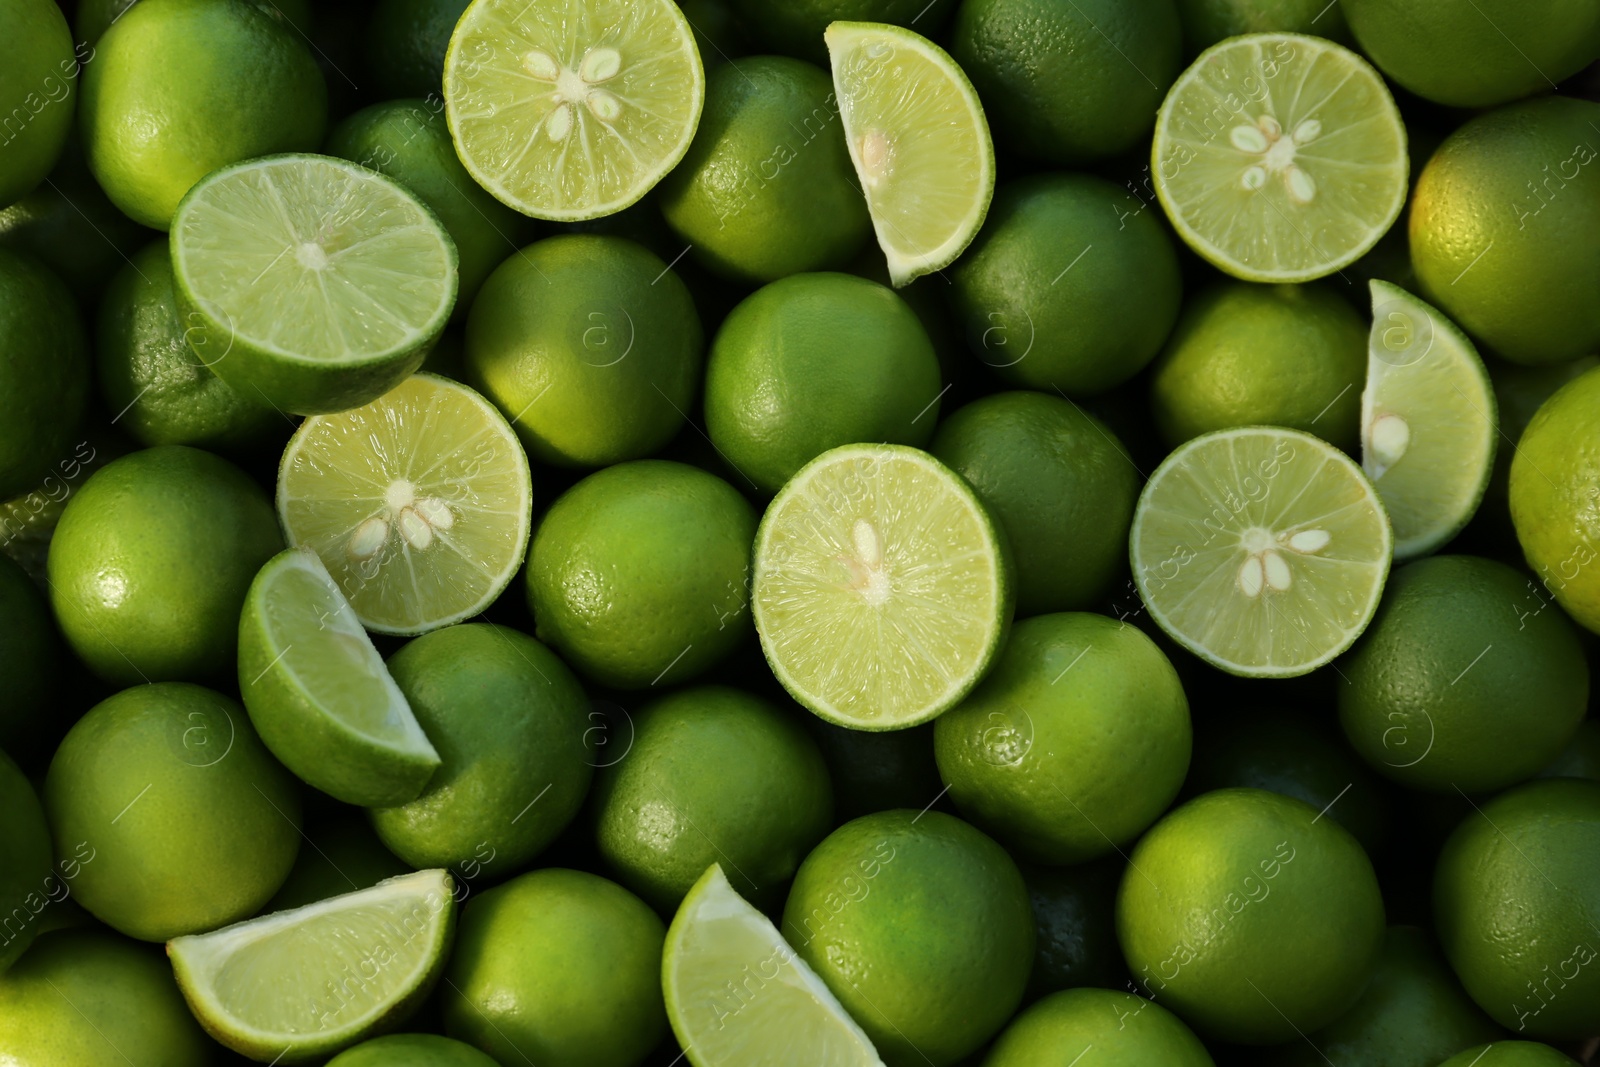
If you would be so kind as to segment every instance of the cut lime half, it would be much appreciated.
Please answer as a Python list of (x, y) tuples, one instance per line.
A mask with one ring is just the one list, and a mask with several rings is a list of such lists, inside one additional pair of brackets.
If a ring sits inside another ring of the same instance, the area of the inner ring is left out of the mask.
[(1344, 453), (1311, 434), (1279, 427), (1246, 427), (1203, 434), (1178, 447), (1154, 472), (1138, 500), (1130, 536), (1130, 557), (1137, 588), (1156, 622), (1179, 643), (1217, 668), (1245, 677), (1287, 677), (1306, 673), (1332, 660), (1359, 636), (1375, 612), (1391, 562), (1392, 537), (1386, 513), (1371, 482)]
[(990, 133), (979, 98), (963, 71), (940, 46), (907, 29), (881, 23), (833, 22), (825, 32), (835, 90), (852, 163), (867, 200), (878, 242), (887, 259), (891, 280), (896, 287), (950, 265), (970, 243), (984, 220), (994, 189), (994, 155)]
[(1493, 469), (1498, 437), (1497, 403), (1486, 368), (1469, 339), (1439, 311), (1399, 287), (1380, 280), (1370, 282), (1373, 311), (1366, 387), (1362, 399), (1362, 466), (1373, 481), (1393, 524), (1396, 560), (1401, 562), (1433, 551), (1453, 537), (1469, 521), (1481, 501)]
[(883, 1067), (870, 1040), (801, 957), (787, 943), (770, 920), (736, 893), (717, 864), (707, 870), (680, 905), (668, 931), (663, 958), (662, 978), (668, 1015), (676, 1037), (693, 1067), (743, 1067), (752, 1063), (770, 1067)]
[(391, 878), (373, 887), (295, 909), (277, 912), (204, 934), (176, 938), (166, 945), (179, 985), (194, 1015), (215, 1039), (239, 1053), (262, 1062), (289, 1063), (320, 1060), (370, 1034), (397, 1025), (426, 997), (442, 970), (453, 933), (455, 910), (452, 879), (445, 870), (428, 870)]
[(705, 95), (705, 78), (691, 27), (673, 0), (472, 0), (455, 27), (446, 57), (443, 82), (447, 121), (462, 163), (475, 180), (502, 202), (532, 217), (559, 221), (585, 220), (617, 212), (639, 200), (683, 157), (696, 130)]
[(509, 423), (493, 406), (470, 388), (432, 374), (418, 373), (376, 401), (353, 410), (307, 419), (288, 443), (280, 465), (276, 503), (289, 543), (314, 549), (366, 628), (390, 634), (417, 634), (469, 618), (485, 609), (511, 581), (523, 559), (530, 530), (532, 492), (528, 460)]
[(170, 233), (173, 266), (187, 340), (202, 362), (246, 397), (259, 396), (286, 413), (311, 414), (343, 410), (377, 398), (415, 370), (448, 321), (457, 293), (457, 252), (444, 226), (416, 196), (389, 178), (351, 162), (317, 155), (282, 155), (253, 160), (216, 170), (196, 184), (180, 203)]
[(1157, 196), (1178, 233), (1197, 253), (1227, 273), (1252, 282), (1300, 282), (1330, 274), (1355, 261), (1376, 243), (1397, 218), (1407, 194), (1406, 134), (1398, 109), (1378, 73), (1353, 51), (1319, 38), (1283, 32), (1233, 36), (1202, 53), (1171, 87), (1156, 119), (1152, 168)]
[(960, 700), (982, 677), (996, 655), (1011, 619), (1013, 593), (1002, 537), (990, 515), (962, 479), (925, 452), (901, 445), (847, 445), (822, 454), (794, 475), (769, 505), (756, 536), (752, 608), (763, 650), (777, 678), (801, 704), (829, 722), (865, 730), (900, 729), (928, 721)]

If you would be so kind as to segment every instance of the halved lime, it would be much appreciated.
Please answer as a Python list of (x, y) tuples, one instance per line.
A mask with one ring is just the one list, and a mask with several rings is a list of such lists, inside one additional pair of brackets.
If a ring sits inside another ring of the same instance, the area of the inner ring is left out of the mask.
[(444, 226), (417, 197), (394, 181), (356, 163), (317, 155), (279, 155), (252, 160), (216, 170), (196, 184), (180, 202), (169, 233), (177, 292), (189, 345), (209, 368), (248, 398), (258, 396), (287, 413), (312, 414), (348, 409), (382, 395), (416, 369), (447, 323), (457, 294), (457, 251)]
[(900, 729), (928, 721), (960, 700), (986, 673), (1006, 634), (1014, 605), (1010, 568), (999, 529), (967, 483), (928, 454), (906, 446), (857, 444), (826, 451), (795, 474), (768, 507), (756, 536), (752, 609), (763, 650), (775, 674), (796, 700), (830, 723), (866, 730)]
[(1378, 73), (1354, 52), (1321, 38), (1285, 33), (1258, 33), (1229, 38), (1204, 52), (1173, 84), (1156, 117), (1152, 168), (1157, 196), (1179, 235), (1200, 255), (1230, 275), (1256, 282), (1300, 282), (1330, 274), (1355, 261), (1375, 244), (1397, 218), (1407, 194), (1406, 134), (1398, 109)]
[(990, 133), (979, 98), (965, 74), (942, 48), (911, 30), (881, 23), (833, 22), (825, 32), (836, 95), (852, 163), (867, 200), (877, 239), (886, 257), (892, 283), (897, 287), (951, 264), (970, 243), (984, 220), (993, 194), (995, 163)]
[(1376, 609), (1390, 565), (1393, 540), (1384, 508), (1371, 482), (1347, 455), (1311, 434), (1279, 427), (1244, 427), (1201, 435), (1176, 448), (1154, 472), (1138, 500), (1130, 536), (1130, 556), (1137, 589), (1156, 622), (1179, 643), (1217, 668), (1244, 677), (1287, 677), (1306, 673), (1332, 660), (1362, 633)]
[(768, 1067), (883, 1067), (870, 1040), (807, 963), (789, 946), (769, 919), (733, 891), (720, 866), (712, 864), (683, 900), (669, 928), (663, 956), (662, 981), (669, 1021), (693, 1067), (741, 1067), (758, 1063)]
[(683, 157), (696, 130), (705, 95), (705, 76), (690, 25), (673, 0), (472, 0), (455, 27), (446, 57), (443, 82), (447, 121), (462, 163), (477, 182), (508, 206), (537, 218), (562, 221), (584, 220), (617, 212), (639, 200)]
[(1448, 541), (1469, 521), (1481, 501), (1493, 469), (1498, 437), (1497, 401), (1485, 366), (1467, 337), (1439, 311), (1397, 286), (1375, 279), (1370, 282), (1373, 312), (1366, 387), (1362, 397), (1362, 464), (1383, 501), (1393, 527), (1395, 560), (1402, 562), (1429, 553)]
[(272, 753), (301, 780), (346, 803), (369, 807), (395, 806), (417, 798), (441, 762), (347, 600), (315, 552), (303, 546), (280, 553), (263, 566), (252, 583), (241, 614), (238, 665), (240, 692), (254, 726)]
[(485, 609), (509, 584), (524, 556), (530, 529), (532, 492), (528, 459), (507, 420), (476, 391), (442, 377), (419, 372), (376, 401), (353, 410), (306, 419), (290, 441), (280, 464), (276, 503), (289, 543), (313, 548), (365, 627), (386, 634), (417, 634), (469, 618)]
[(212, 1037), (237, 1052), (260, 1061), (287, 1064), (324, 1058), (376, 1031), (398, 1025), (426, 997), (441, 972), (454, 931), (455, 905), (451, 875), (441, 869), (416, 872), (385, 880), (374, 887), (232, 925), (210, 933), (179, 937), (166, 944), (177, 981), (194, 1015)]

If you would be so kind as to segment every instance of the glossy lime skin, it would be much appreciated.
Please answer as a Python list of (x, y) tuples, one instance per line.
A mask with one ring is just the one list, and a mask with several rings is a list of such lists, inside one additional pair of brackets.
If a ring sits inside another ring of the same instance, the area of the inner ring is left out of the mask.
[(54, 876), (52, 842), (43, 807), (26, 777), (13, 761), (0, 751), (0, 811), (5, 812), (5, 821), (0, 826), (0, 918), (0, 975), (14, 963), (31, 944), (39, 931), (38, 915), (63, 897), (62, 881)]
[(1547, 1045), (1524, 1041), (1501, 1041), (1466, 1049), (1442, 1063), (1437, 1067), (1576, 1067), (1576, 1062)]
[(44, 476), (54, 471), (57, 463), (72, 458), (88, 389), (90, 352), (77, 307), (65, 285), (36, 258), (0, 248), (0, 498), (10, 497), (34, 488)]
[(1067, 1067), (1087, 1048), (1093, 1050), (1094, 1063), (1106, 1067), (1146, 1067), (1157, 1063), (1169, 1067), (1214, 1067), (1212, 1058), (1198, 1038), (1178, 1017), (1157, 1003), (1118, 989), (1076, 988), (1047, 996), (1020, 1014), (1001, 1035), (983, 1062), (983, 1067)]
[(0, 21), (7, 29), (0, 41), (0, 99), (6, 103), (4, 141), (0, 141), (0, 208), (11, 205), (45, 179), (62, 151), (72, 127), (79, 72), (79, 56), (61, 8), (49, 0), (5, 0), (0, 5)]
[(393, 1034), (368, 1040), (345, 1051), (328, 1062), (327, 1067), (497, 1067), (496, 1060), (462, 1042), (433, 1034), (417, 1033), (413, 1034)]
[(0, 555), (0, 749), (18, 755), (51, 733), (51, 729), (62, 714), (55, 697), (62, 678), (62, 647), (46, 597), (23, 569), (8, 556)]

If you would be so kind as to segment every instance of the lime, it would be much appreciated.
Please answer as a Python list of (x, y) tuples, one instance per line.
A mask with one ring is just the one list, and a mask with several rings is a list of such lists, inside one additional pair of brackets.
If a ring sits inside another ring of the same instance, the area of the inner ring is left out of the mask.
[(705, 95), (705, 76), (689, 24), (672, 0), (540, 0), (473, 0), (455, 26), (444, 62), (443, 87), (449, 125), (460, 159), (473, 178), (502, 202), (529, 216), (554, 220), (582, 220), (615, 213), (638, 200), (683, 158), (696, 129)]
[(1284, 32), (1316, 35), (1349, 44), (1349, 30), (1338, 3), (1328, 4), (1326, 0), (1176, 0), (1182, 28), (1186, 55), (1194, 55), (1227, 38), (1247, 34), (1267, 32)]
[(973, 0), (960, 6), (952, 33), (952, 52), (986, 101), (1003, 149), (1049, 164), (1074, 167), (1129, 152), (1149, 136), (1153, 115), (1180, 68), (1180, 28), (1173, 0), (1076, 0), (1064, 5), (1042, 0)]
[(545, 1067), (633, 1067), (667, 1035), (661, 976), (665, 929), (660, 919), (639, 899), (610, 881), (581, 871), (552, 868), (528, 873), (483, 893), (464, 910), (458, 942), (445, 980), (444, 1015), (449, 1034), (484, 1051), (503, 1064), (525, 1062)]
[(469, 0), (378, 0), (370, 6), (364, 31), (366, 67), (381, 99), (425, 97), (436, 111), (441, 101), (443, 71), (450, 38)]
[(180, 987), (193, 1013), (215, 1039), (252, 1059), (285, 1063), (318, 1061), (376, 1031), (400, 1024), (427, 995), (443, 970), (456, 919), (452, 880), (444, 870), (428, 870), (392, 878), (373, 887), (201, 934), (176, 938), (166, 946)]
[(668, 931), (662, 967), (662, 980), (671, 1027), (693, 1067), (732, 1067), (757, 1062), (778, 1067), (883, 1067), (870, 1041), (811, 968), (781, 936), (768, 918), (738, 896), (718, 864), (711, 864), (685, 897)]
[(851, 160), (868, 204), (879, 246), (885, 255), (895, 287), (950, 265), (971, 242), (986, 215), (994, 185), (993, 148), (981, 102), (966, 75), (942, 48), (913, 31), (881, 23), (835, 22), (826, 31), (835, 91)]
[(431, 375), (418, 373), (364, 408), (306, 419), (289, 443), (281, 461), (277, 489), (277, 510), (290, 543), (315, 549), (366, 628), (384, 633), (415, 634), (475, 616), (496, 599), (522, 565), (531, 519), (531, 482), (527, 458), (510, 426), (488, 402), (465, 386)]
[(463, 872), (487, 868), (498, 877), (527, 864), (573, 819), (587, 794), (592, 776), (589, 703), (576, 679), (552, 652), (522, 633), (501, 626), (469, 624), (445, 628), (409, 642), (390, 659), (390, 670), (438, 750), (442, 762), (420, 796), (406, 804), (382, 808), (370, 813), (380, 838), (389, 849), (414, 866), (452, 866)]
[(1333, 1021), (1354, 1004), (1375, 969), (1384, 936), (1384, 907), (1372, 866), (1358, 843), (1335, 822), (1299, 800), (1256, 789), (1226, 789), (1204, 794), (1170, 813), (1144, 836), (1132, 853), (1117, 902), (1117, 932), (1133, 976), (1144, 992), (1208, 1035), (1234, 1043), (1259, 1044), (1285, 1041)]
[(1581, 295), (1600, 287), (1600, 177), (1596, 177), (1596, 125), (1600, 125), (1600, 104), (1552, 95), (1502, 108), (1471, 118), (1446, 139), (1418, 176), (1408, 219), (1411, 253), (1422, 295), (1495, 355), (1523, 364), (1562, 363), (1600, 350), (1600, 307)]
[(98, 676), (115, 683), (222, 677), (233, 675), (240, 609), (255, 571), (283, 546), (271, 506), (262, 490), (234, 465), (205, 451), (167, 444), (133, 453), (93, 473), (70, 498), (51, 541), (47, 579), (56, 616), (73, 650)]
[(782, 927), (787, 941), (854, 1018), (890, 1067), (922, 1063), (945, 1067), (980, 1047), (1010, 1018), (1022, 998), (1034, 952), (1034, 931), (1026, 888), (1011, 858), (993, 841), (961, 820), (937, 811), (898, 810), (865, 816), (836, 829), (807, 857), (796, 876), (784, 910)]
[(102, 929), (57, 931), (41, 938), (35, 948), (0, 978), (0, 1057), (28, 1067), (84, 1067), (89, 1064), (159, 1064), (163, 1067), (208, 1067), (215, 1050), (187, 1010), (159, 949), (133, 943)]
[(263, 907), (262, 912), (267, 913), (297, 908), (349, 892), (369, 888), (386, 879), (410, 872), (411, 868), (384, 847), (364, 814), (348, 813), (303, 829), (304, 841), (290, 874), (273, 898)]
[(8, 815), (0, 830), (0, 913), (4, 918), (0, 933), (0, 975), (15, 962), (32, 943), (38, 931), (37, 915), (54, 900), (61, 882), (54, 875), (51, 835), (41, 803), (21, 769), (0, 751), (0, 809)]
[(1367, 366), (1367, 326), (1349, 303), (1330, 289), (1308, 285), (1257, 285), (1228, 280), (1190, 297), (1163, 353), (1152, 368), (1151, 407), (1162, 436), (1174, 446), (1204, 433), (1235, 427), (1266, 424), (1289, 427), (1318, 435), (1337, 447), (1351, 449), (1358, 442), (1361, 390)]
[(746, 283), (761, 283), (799, 272), (831, 268), (845, 264), (862, 244), (870, 227), (867, 206), (855, 182), (843, 129), (835, 122), (838, 107), (828, 75), (810, 63), (784, 57), (760, 56), (718, 66), (707, 80), (705, 112), (692, 145), (679, 166), (662, 184), (660, 202), (663, 215), (676, 233), (692, 247), (692, 255), (716, 273)]
[(415, 370), (447, 321), (456, 296), (456, 248), (442, 224), (415, 195), (371, 169), (325, 156), (285, 155), (250, 161), (207, 174), (184, 198), (171, 224), (172, 264), (190, 346), (207, 366), (236, 388), (296, 414), (332, 413), (365, 404), (388, 392)]
[(1407, 195), (1406, 133), (1399, 113), (1379, 74), (1354, 52), (1324, 39), (1289, 33), (1267, 33), (1230, 38), (1204, 52), (1174, 83), (1157, 116), (1152, 162), (1155, 190), (1178, 235), (1206, 260), (1235, 277), (1258, 282), (1299, 282), (1334, 273), (1367, 253), (1397, 218)]
[(63, 680), (61, 645), (46, 597), (21, 566), (6, 556), (0, 556), (0, 749), (20, 756), (42, 740), (54, 741), (60, 728), (66, 724), (57, 703), (58, 687)]
[(941, 393), (939, 364), (927, 333), (911, 308), (888, 288), (857, 276), (834, 273), (809, 273), (790, 276), (760, 288), (731, 311), (713, 341), (707, 367), (705, 404), (707, 433), (720, 454), (766, 493), (775, 493), (805, 464), (832, 447), (867, 441), (923, 446), (934, 433)]
[(727, 482), (702, 470), (676, 462), (645, 460), (608, 467), (582, 480), (553, 503), (534, 536), (526, 578), (527, 599), (537, 624), (537, 633), (587, 677), (614, 688), (637, 689), (686, 681), (724, 659), (746, 635), (751, 543), (757, 530), (754, 510)]
[(1600, 720), (1584, 719), (1557, 757), (1535, 776), (1539, 778), (1558, 777), (1579, 777), (1600, 781)]
[(466, 367), (469, 378), (507, 415), (535, 461), (569, 467), (597, 467), (649, 455), (661, 449), (678, 432), (694, 403), (702, 368), (704, 335), (691, 295), (677, 274), (645, 247), (619, 236), (563, 235), (540, 241), (507, 258), (483, 286), (466, 325)]
[(1383, 507), (1369, 480), (1347, 456), (1311, 434), (1277, 427), (1248, 427), (1205, 434), (1178, 447), (1155, 471), (1141, 494), (1130, 534), (1130, 557), (1138, 592), (1157, 624), (1180, 644), (1215, 667), (1244, 677), (1284, 677), (1304, 674), (1332, 660), (1358, 637), (1375, 613), (1390, 564), (1392, 537)]
[(1579, 1039), (1600, 1030), (1600, 969), (1593, 966), (1596, 923), (1600, 921), (1600, 782), (1562, 778), (1529, 783), (1474, 808), (1445, 843), (1435, 870), (1433, 902), (1436, 926), (1444, 952), (1469, 994), (1497, 1023), (1531, 1037)]
[(1024, 858), (1052, 865), (1078, 863), (1110, 852), (1134, 839), (1165, 811), (1179, 791), (1189, 764), (1191, 735), (1188, 706), (1178, 675), (1159, 647), (1141, 630), (1101, 615), (1063, 612), (1017, 622), (991, 673), (972, 693), (935, 723), (936, 752), (941, 775), (957, 808)]
[(328, 1062), (327, 1067), (439, 1067), (497, 1067), (496, 1062), (485, 1054), (461, 1042), (437, 1035), (417, 1033), (413, 1034), (394, 1034), (365, 1041), (347, 1050)]
[[(142, 0), (127, 10), (98, 40), (83, 75), (80, 126), (90, 167), (111, 200), (134, 220), (159, 229), (167, 229), (186, 191), (208, 173), (239, 161), (272, 153), (313, 149), (325, 133), (327, 91), (322, 74), (303, 37), (292, 25), (265, 12), (260, 6), (235, 0)], [(229, 241), (245, 236), (230, 230)]]
[(1180, 1019), (1160, 1005), (1130, 993), (1111, 989), (1083, 988), (1059, 992), (1041, 1000), (1017, 1016), (997, 1040), (983, 1063), (984, 1067), (1067, 1067), (1093, 1050), (1088, 1062), (1097, 1067), (1145, 1067), (1156, 1062), (1169, 1067), (1213, 1067), (1213, 1060), (1194, 1033)]
[(1013, 385), (1083, 396), (1104, 392), (1136, 375), (1159, 351), (1178, 315), (1182, 289), (1177, 254), (1155, 213), (1114, 184), (1087, 174), (1032, 176), (1002, 185), (977, 240), (952, 272), (954, 307), (971, 350), (1002, 379)]
[(67, 732), (51, 763), (42, 793), (59, 856), (74, 854), (82, 841), (92, 850), (72, 883), (73, 895), (93, 915), (125, 934), (152, 942), (211, 929), (253, 915), (287, 878), (299, 845), (300, 804), (294, 780), (272, 759), (237, 702), (210, 690), (184, 683), (158, 683), (125, 690), (97, 704)]
[[(73, 28), (80, 52), (88, 50), (133, 4), (136, 0), (81, 0), (76, 6)], [(276, 19), (304, 33), (312, 28), (310, 0), (246, 0)], [(85, 64), (93, 60), (93, 52), (82, 58)]]
[(899, 729), (926, 722), (961, 701), (984, 675), (1000, 651), (1013, 612), (1012, 571), (1001, 531), (968, 484), (925, 452), (895, 445), (849, 445), (828, 451), (798, 472), (769, 505), (756, 536), (752, 611), (765, 656), (776, 677), (796, 700), (830, 723), (870, 730)]
[(59, 461), (71, 459), (88, 389), (89, 367), (88, 343), (70, 292), (53, 273), (35, 258), (0, 248), (0, 349), (6, 356), (0, 363), (0, 497), (14, 496), (34, 487)]
[(1600, 58), (1600, 10), (1583, 0), (1346, 0), (1341, 6), (1361, 49), (1395, 82), (1425, 99), (1459, 108), (1484, 108), (1545, 91)]
[(5, 0), (0, 9), (7, 31), (0, 50), (0, 96), (6, 103), (5, 139), (0, 157), (0, 208), (11, 205), (46, 178), (62, 151), (72, 127), (75, 81), (79, 75), (78, 58), (63, 10), (49, 0)]
[(1466, 1049), (1442, 1063), (1437, 1067), (1577, 1067), (1576, 1062), (1548, 1045), (1533, 1042), (1515, 1041), (1500, 1041), (1494, 1043)]
[(1022, 872), (1027, 885), (1036, 929), (1036, 949), (1029, 985), (1030, 999), (1073, 987), (1086, 986), (1115, 987), (1124, 981), (1125, 968), (1115, 935), (1114, 912), (1116, 891), (1125, 863), (1121, 856), (1110, 856), (1102, 860), (1055, 869), (1023, 867)]
[[(825, 33), (829, 25), (837, 21), (870, 22), (910, 28), (923, 34), (938, 35), (957, 5), (950, 0), (747, 0), (731, 0), (734, 16), (740, 19), (743, 28), (755, 36), (762, 49), (787, 54), (818, 63), (828, 61)], [(695, 12), (692, 0), (685, 8), (697, 30), (708, 29), (706, 21)], [(757, 49), (746, 48), (741, 51), (724, 46), (727, 55), (737, 57)]]

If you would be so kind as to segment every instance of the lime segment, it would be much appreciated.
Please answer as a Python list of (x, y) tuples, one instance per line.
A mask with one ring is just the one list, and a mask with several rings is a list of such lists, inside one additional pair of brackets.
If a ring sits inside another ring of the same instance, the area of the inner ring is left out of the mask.
[(1396, 561), (1403, 561), (1431, 552), (1454, 536), (1472, 516), (1482, 498), (1492, 472), (1498, 436), (1496, 401), (1487, 371), (1471, 342), (1440, 312), (1400, 288), (1380, 280), (1372, 280), (1373, 323), (1369, 343), (1367, 385), (1362, 398), (1362, 466), (1373, 481), (1393, 524)]
[(1202, 435), (1177, 448), (1152, 475), (1137, 505), (1130, 537), (1130, 555), (1136, 586), (1156, 622), (1179, 643), (1219, 669), (1245, 677), (1287, 677), (1306, 673), (1332, 660), (1360, 635), (1376, 609), (1390, 565), (1393, 537), (1377, 491), (1351, 459), (1318, 437), (1281, 427), (1246, 427)]
[(511, 581), (523, 559), (530, 530), (532, 491), (527, 458), (511, 427), (496, 409), (470, 388), (434, 375), (418, 373), (378, 400), (354, 410), (307, 419), (289, 442), (281, 463), (277, 489), (278, 512), (291, 545), (309, 545), (321, 559), (365, 627), (382, 633), (417, 634), (466, 619), (487, 607)]
[(848, 445), (826, 452), (800, 470), (771, 502), (756, 536), (753, 612), (763, 649), (776, 676), (798, 701), (829, 722), (861, 729), (889, 731), (928, 721), (958, 701), (979, 681), (997, 653), (1012, 614), (1012, 589), (1000, 533), (966, 482), (923, 451), (895, 445)]
[(668, 931), (663, 959), (662, 978), (670, 1024), (694, 1067), (737, 1067), (757, 1063), (770, 1067), (882, 1067), (871, 1041), (802, 958), (785, 941), (770, 920), (734, 892), (719, 865), (712, 864), (684, 899)]
[(866, 197), (879, 244), (887, 259), (891, 280), (896, 287), (951, 264), (967, 246), (980, 228), (993, 194), (995, 161), (990, 133), (979, 98), (965, 74), (942, 48), (913, 31), (880, 23), (833, 22), (825, 33), (836, 93), (852, 163)]
[(1178, 233), (1197, 253), (1227, 273), (1251, 282), (1300, 282), (1330, 274), (1355, 261), (1376, 243), (1398, 216), (1407, 192), (1406, 134), (1398, 110), (1378, 73), (1355, 53), (1327, 40), (1295, 34), (1271, 33), (1233, 37), (1205, 51), (1174, 83), (1157, 115), (1152, 168), (1157, 195)]

